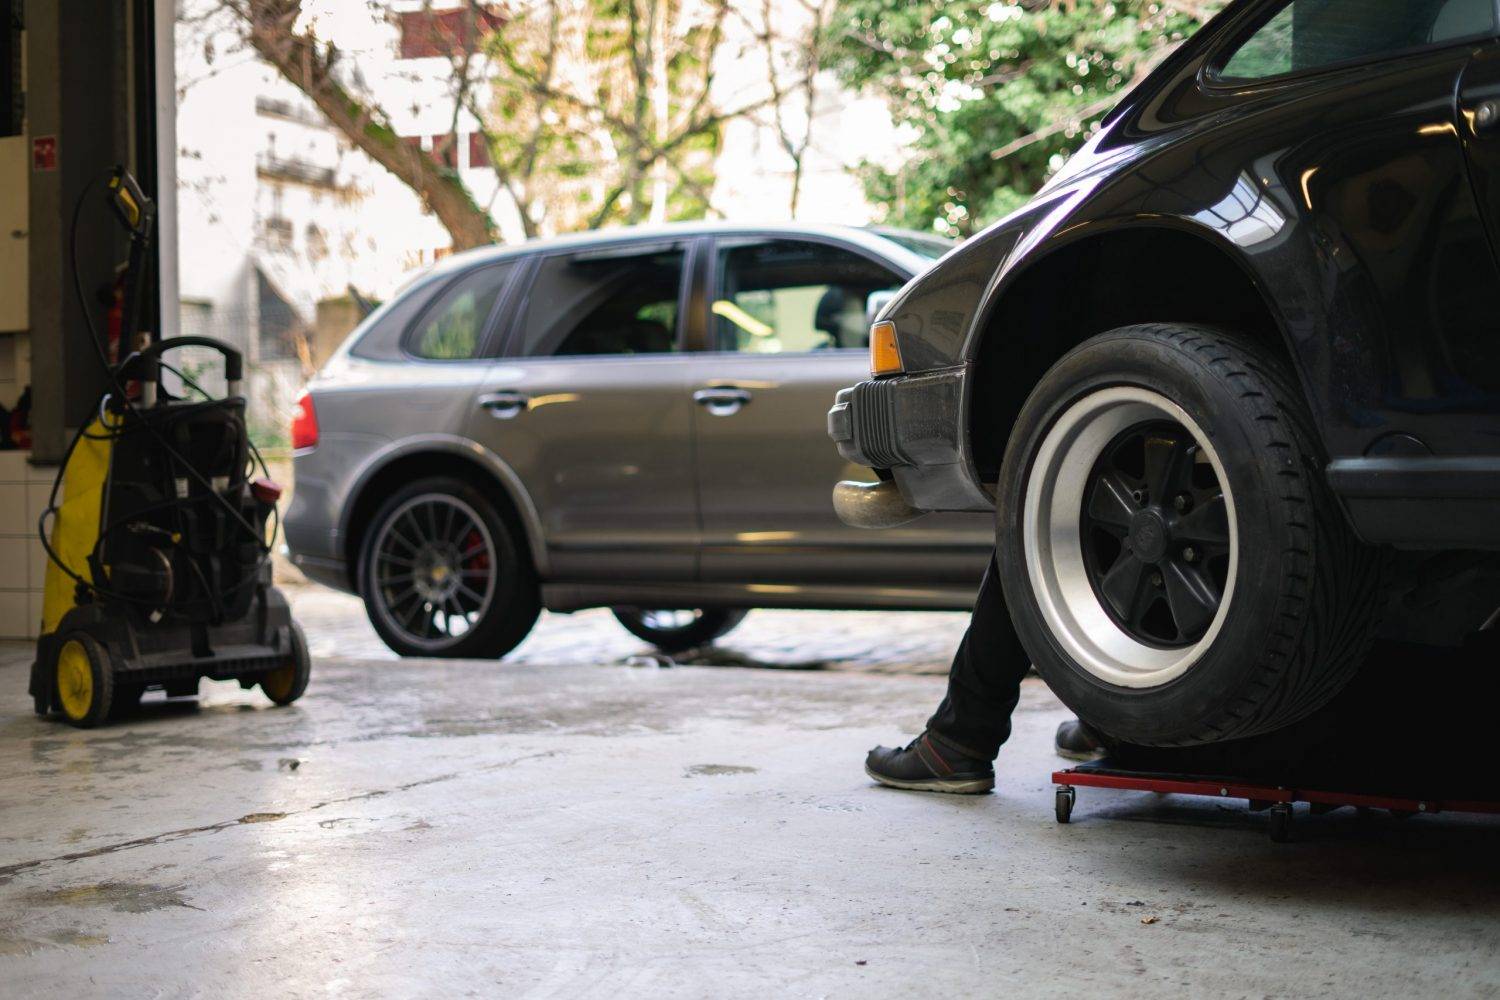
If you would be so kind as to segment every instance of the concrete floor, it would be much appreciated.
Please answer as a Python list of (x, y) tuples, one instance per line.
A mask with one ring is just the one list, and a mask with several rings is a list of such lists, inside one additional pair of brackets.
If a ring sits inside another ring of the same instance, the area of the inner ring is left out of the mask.
[(85, 733), (32, 717), (24, 691), (28, 648), (0, 648), (0, 996), (228, 996), (821, 997), (1189, 995), (1242, 996), (1496, 996), (1500, 986), (1500, 824), (1456, 816), (1364, 820), (1339, 814), (1301, 823), (1302, 843), (1272, 845), (1259, 818), (1217, 803), (1082, 790), (1073, 826), (1058, 827), (1052, 814), (1050, 733), (1065, 713), (1041, 684), (1030, 680), (994, 796), (932, 797), (873, 788), (860, 771), (865, 749), (916, 731), (943, 688), (940, 677), (819, 670), (636, 667), (580, 662), (594, 651), (512, 664), (320, 658), (306, 700), (286, 710), (231, 685), (205, 685), (202, 704), (157, 702), (123, 723)]

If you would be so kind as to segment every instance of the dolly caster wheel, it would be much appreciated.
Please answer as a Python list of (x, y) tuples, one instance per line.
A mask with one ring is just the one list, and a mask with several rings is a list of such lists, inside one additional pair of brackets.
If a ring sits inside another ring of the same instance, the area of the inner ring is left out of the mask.
[(1284, 843), (1291, 839), (1293, 812), (1291, 804), (1286, 802), (1280, 802), (1271, 806), (1268, 812), (1270, 824), (1270, 835), (1273, 842)]
[(1055, 809), (1056, 819), (1059, 824), (1066, 824), (1070, 822), (1072, 810), (1076, 800), (1076, 789), (1070, 786), (1060, 786), (1056, 789), (1055, 802)]

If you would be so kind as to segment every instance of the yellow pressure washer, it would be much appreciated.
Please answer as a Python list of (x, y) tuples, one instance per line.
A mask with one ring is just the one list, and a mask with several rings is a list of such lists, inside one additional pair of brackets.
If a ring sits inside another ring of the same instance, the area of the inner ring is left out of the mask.
[[(74, 255), (74, 286), (110, 382), (93, 418), (80, 428), (67, 449), (39, 528), (48, 557), (41, 632), (29, 682), (37, 714), (57, 713), (77, 727), (95, 726), (154, 687), (173, 697), (197, 693), (199, 679), (236, 680), (246, 689), (258, 684), (273, 703), (289, 704), (303, 694), (311, 672), (307, 643), (283, 596), (271, 583), (271, 539), (279, 494), (246, 430), (242, 355), (230, 345), (204, 336), (148, 341), (113, 365), (96, 333)], [(134, 343), (155, 208), (123, 167), (108, 176), (110, 203), (131, 235), (119, 341), (121, 352)], [(227, 394), (214, 399), (162, 356), (181, 347), (207, 348), (223, 358)], [(173, 372), (197, 398), (177, 398), (160, 385), (163, 371)], [(74, 212), (74, 242), (78, 220), (88, 189)]]

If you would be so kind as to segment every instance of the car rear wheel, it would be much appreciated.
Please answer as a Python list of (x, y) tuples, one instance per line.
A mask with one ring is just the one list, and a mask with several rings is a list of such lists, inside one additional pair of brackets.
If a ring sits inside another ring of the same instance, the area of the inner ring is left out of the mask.
[(749, 611), (742, 609), (711, 608), (707, 609), (647, 609), (628, 607), (616, 607), (612, 612), (621, 625), (634, 635), (668, 653), (680, 652), (709, 644), (737, 627)]
[(1183, 326), (1151, 325), (1122, 328), (1095, 338), (1064, 357), (1039, 383), (1019, 415), (1003, 464), (997, 508), (997, 553), (1008, 604), (1026, 650), (1056, 693), (1089, 724), (1120, 741), (1154, 746), (1189, 745), (1254, 735), (1292, 723), (1323, 705), (1355, 671), (1377, 620), (1380, 588), (1379, 555), (1354, 537), (1322, 478), (1323, 461), (1307, 409), (1284, 362), (1257, 343), (1219, 331)]
[(521, 530), (486, 496), (466, 481), (451, 477), (434, 477), (416, 481), (395, 492), (378, 510), (365, 539), (360, 564), (361, 593), (372, 625), (390, 649), (404, 656), (497, 658), (511, 651), (529, 632), (540, 613), (539, 586)]

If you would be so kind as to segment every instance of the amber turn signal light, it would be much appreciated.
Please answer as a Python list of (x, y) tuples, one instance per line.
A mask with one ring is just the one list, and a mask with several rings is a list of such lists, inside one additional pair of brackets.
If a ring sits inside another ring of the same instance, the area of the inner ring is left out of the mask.
[(894, 323), (887, 321), (881, 321), (872, 325), (870, 335), (871, 371), (874, 376), (897, 374), (904, 370), (896, 337), (896, 329)]

